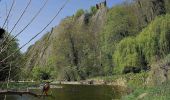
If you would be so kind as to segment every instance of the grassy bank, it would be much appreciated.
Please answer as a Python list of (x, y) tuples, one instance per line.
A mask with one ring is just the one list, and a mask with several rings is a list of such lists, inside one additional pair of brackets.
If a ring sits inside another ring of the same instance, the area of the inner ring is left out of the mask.
[(138, 73), (136, 74), (132, 73), (120, 75), (107, 76), (101, 77), (89, 78), (92, 80), (102, 80), (106, 82), (106, 83), (110, 83), (108, 82), (113, 83), (117, 81), (120, 80), (124, 81), (127, 86), (131, 88), (135, 88), (139, 86), (141, 87), (145, 87), (145, 83), (148, 76), (148, 72), (140, 72), (142, 73)]
[[(138, 88), (134, 90), (134, 92), (128, 95), (123, 97), (122, 99), (125, 100), (133, 100), (139, 98), (143, 100), (169, 100), (170, 98), (170, 94), (169, 96), (170, 92), (170, 81), (168, 82), (166, 82), (161, 85), (156, 86), (152, 87)], [(143, 94), (144, 94), (146, 95), (142, 97)]]

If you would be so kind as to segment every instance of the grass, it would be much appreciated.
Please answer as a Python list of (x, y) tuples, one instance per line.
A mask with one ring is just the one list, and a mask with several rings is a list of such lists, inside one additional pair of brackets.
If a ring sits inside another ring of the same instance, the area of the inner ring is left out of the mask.
[(147, 94), (142, 100), (170, 100), (170, 81), (168, 82), (166, 82), (158, 86), (150, 87), (140, 88), (136, 88), (133, 93), (129, 94), (130, 95), (124, 96), (123, 95), (122, 100), (133, 100), (137, 99), (137, 97), (144, 93), (148, 93)]
[[(8, 89), (27, 89), (29, 87), (39, 86), (39, 83), (31, 82), (25, 82), (21, 83), (17, 82), (10, 82), (8, 85)], [(7, 89), (7, 83), (5, 82), (1, 83), (0, 84), (0, 89)]]
[(127, 85), (132, 88), (135, 88), (139, 86), (144, 87), (145, 84), (144, 84), (146, 80), (146, 79), (148, 76), (148, 72), (142, 72), (140, 73), (134, 74), (132, 73), (121, 75), (105, 76), (101, 77), (89, 78), (93, 80), (93, 79), (96, 80), (103, 80), (107, 82), (112, 82), (118, 79), (122, 78), (126, 80), (127, 80)]

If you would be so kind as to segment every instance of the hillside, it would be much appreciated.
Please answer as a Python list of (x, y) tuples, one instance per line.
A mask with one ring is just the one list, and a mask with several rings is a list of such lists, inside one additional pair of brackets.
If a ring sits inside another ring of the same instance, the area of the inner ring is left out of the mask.
[(38, 79), (52, 79), (72, 81), (83, 80), (94, 77), (101, 76), (108, 76), (125, 74), (130, 73), (139, 73), (144, 71), (148, 72), (151, 68), (152, 71), (152, 66), (155, 62), (155, 58), (164, 59), (169, 53), (169, 42), (167, 37), (169, 36), (169, 22), (168, 17), (170, 1), (166, 0), (136, 0), (133, 2), (126, 2), (120, 5), (115, 6), (111, 8), (107, 8), (104, 3), (100, 8), (95, 7), (91, 7), (89, 11), (85, 11), (81, 9), (77, 11), (75, 15), (63, 19), (59, 25), (55, 27), (38, 41), (34, 45), (30, 46), (28, 50), (25, 55), (25, 68), (24, 72), (26, 76), (26, 74), (32, 72), (32, 76), (28, 76), (31, 78)]
[[(80, 58), (80, 54), (75, 54), (78, 53), (87, 53), (87, 51), (81, 51), (86, 49), (83, 48), (85, 47), (77, 47), (79, 46), (77, 45), (82, 46), (88, 42), (86, 50), (92, 49), (89, 51), (93, 52), (97, 52), (93, 47), (99, 45), (97, 44), (98, 34), (101, 30), (105, 21), (106, 13), (107, 13), (107, 9), (108, 8), (104, 7), (95, 12), (84, 13), (84, 11), (81, 15), (77, 15), (73, 16), (63, 19), (59, 25), (55, 27), (38, 41), (33, 45), (29, 47), (29, 48), (26, 54), (26, 69), (31, 70), (35, 67), (47, 67), (47, 66), (51, 67), (55, 67), (55, 71), (56, 70), (62, 74), (64, 70), (67, 70), (65, 68), (68, 68), (72, 63), (74, 67), (75, 66), (82, 61), (75, 61), (81, 59), (86, 59), (81, 56), (83, 58)], [(89, 66), (94, 66), (94, 61), (93, 63)], [(69, 58), (57, 58), (60, 57), (67, 57)], [(68, 62), (69, 59), (74, 61)], [(72, 49), (74, 51), (66, 51)], [(80, 36), (81, 39), (77, 38)], [(69, 54), (69, 53), (73, 53), (74, 54)], [(65, 67), (64, 68), (60, 68), (63, 67)], [(89, 60), (91, 59), (90, 57)], [(91, 58), (94, 59), (96, 58)], [(78, 65), (81, 66), (83, 65)], [(60, 76), (63, 77), (65, 76)]]

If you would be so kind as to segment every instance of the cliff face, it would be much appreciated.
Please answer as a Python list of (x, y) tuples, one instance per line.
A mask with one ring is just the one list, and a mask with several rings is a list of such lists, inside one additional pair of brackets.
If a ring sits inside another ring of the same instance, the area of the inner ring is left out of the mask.
[[(67, 49), (63, 47), (62, 49), (61, 45), (64, 46), (65, 44), (59, 42), (66, 41), (68, 40), (66, 39), (69, 35), (75, 39), (72, 41), (77, 41), (77, 42), (74, 42), (75, 46), (76, 49), (78, 50), (78, 40), (81, 39), (75, 34), (76, 32), (78, 36), (80, 32), (85, 35), (87, 34), (92, 36), (90, 36), (94, 41), (93, 40), (95, 46), (95, 42), (96, 44), (97, 46), (97, 42), (96, 42), (99, 37), (99, 33), (101, 30), (105, 22), (107, 12), (107, 8), (103, 8), (98, 10), (97, 11), (95, 14), (92, 14), (86, 13), (77, 18), (74, 17), (74, 16), (66, 18), (57, 26), (53, 28), (52, 28), (51, 32), (49, 32), (46, 34), (38, 41), (33, 45), (29, 47), (25, 55), (26, 66), (27, 70), (31, 70), (35, 67), (37, 66), (42, 67), (49, 65), (49, 63), (52, 63), (52, 66), (58, 67), (62, 67), (64, 66), (59, 66), (57, 60), (59, 59), (57, 55), (61, 52), (58, 52), (58, 47), (61, 47), (60, 49), (66, 50), (64, 49)], [(68, 55), (71, 55), (71, 50), (73, 49), (68, 49)], [(66, 45), (66, 47), (69, 47), (71, 45)], [(64, 38), (63, 35), (65, 34), (67, 34)], [(70, 35), (69, 33), (75, 33)], [(60, 37), (63, 37), (62, 39), (62, 41)], [(91, 42), (93, 41), (88, 41)], [(64, 60), (66, 60), (65, 58)], [(79, 61), (78, 63), (80, 63)]]

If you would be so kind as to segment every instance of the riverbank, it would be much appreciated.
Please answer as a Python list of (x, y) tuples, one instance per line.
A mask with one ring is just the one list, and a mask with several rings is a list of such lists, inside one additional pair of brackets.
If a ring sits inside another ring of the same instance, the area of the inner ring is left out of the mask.
[(68, 85), (66, 84), (71, 85), (107, 85), (114, 86), (125, 87), (126, 88), (127, 87), (126, 82), (126, 80), (122, 78), (119, 78), (113, 81), (114, 80), (106, 80), (102, 78), (92, 78), (90, 79), (78, 81), (54, 81), (50, 83), (53, 84), (64, 84)]
[(122, 97), (122, 100), (136, 100), (134, 99), (141, 100), (169, 100), (170, 98), (170, 94), (169, 96), (170, 92), (170, 81), (166, 82), (163, 83), (163, 84), (151, 87), (147, 87), (139, 88), (135, 89), (134, 92), (133, 92), (130, 94)]
[[(121, 95), (117, 89), (116, 87), (114, 90), (112, 86), (102, 85), (66, 85), (60, 84), (62, 85), (55, 85), (57, 86), (61, 86), (64, 88), (54, 88), (50, 89), (49, 94), (50, 95), (52, 95), (52, 99), (51, 97), (34, 98), (36, 97), (28, 95), (23, 95), (22, 98), (24, 100), (38, 100), (42, 99), (59, 100), (57, 99), (64, 100), (109, 100), (116, 99), (116, 100), (121, 98)], [(21, 96), (15, 95), (7, 95), (7, 97), (10, 97), (6, 100), (20, 100), (21, 98)], [(39, 89), (34, 88), (36, 89), (30, 89), (29, 91), (37, 94), (41, 94), (43, 92), (38, 88)], [(3, 100), (3, 95), (0, 95), (0, 100)], [(19, 90), (17, 89), (18, 92), (20, 92), (23, 90)], [(22, 91), (27, 91), (25, 90), (24, 90)], [(14, 91), (15, 93), (15, 90)], [(9, 99), (10, 98), (12, 99)]]
[[(143, 73), (133, 74), (119, 75), (110, 76), (100, 77), (89, 78), (89, 79), (81, 81), (67, 82), (69, 81), (61, 81), (47, 80), (51, 82), (51, 88), (63, 88), (57, 86), (64, 85), (106, 85), (111, 86), (113, 89), (114, 91), (115, 87), (117, 91), (118, 91), (124, 96), (134, 93), (134, 90), (141, 87), (145, 87), (145, 81), (147, 77), (148, 73), (144, 72)], [(16, 81), (18, 82), (11, 81), (9, 84), (9, 88), (16, 89), (20, 88), (21, 89), (35, 89), (40, 88), (41, 84), (47, 81), (34, 81), (30, 80), (32, 81)], [(4, 84), (0, 87), (3, 87), (3, 89), (6, 89), (6, 83), (2, 83)]]

